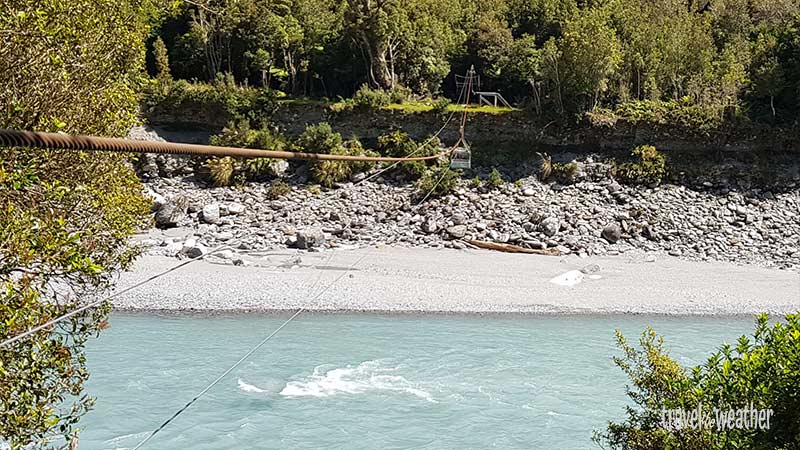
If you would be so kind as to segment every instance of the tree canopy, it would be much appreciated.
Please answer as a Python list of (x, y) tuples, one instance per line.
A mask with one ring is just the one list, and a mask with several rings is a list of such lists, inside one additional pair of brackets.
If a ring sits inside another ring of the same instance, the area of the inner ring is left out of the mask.
[(268, 3), (254, 0), (209, 0), (184, 4), (157, 32), (169, 51), (172, 74), (179, 78), (213, 81), (219, 72), (231, 72), (238, 82), (267, 86), (290, 94), (323, 97), (350, 96), (364, 83), (387, 90), (405, 87), (420, 95), (454, 94), (453, 77), (474, 65), (481, 75), (485, 90), (500, 89), (507, 98), (532, 105), (537, 112), (577, 113), (634, 101), (682, 101), (715, 109), (720, 115), (732, 108), (759, 121), (795, 123), (800, 97), (800, 5), (790, 0), (716, 0), (705, 2), (686, 0), (463, 0), (443, 2), (432, 0), (282, 0)]

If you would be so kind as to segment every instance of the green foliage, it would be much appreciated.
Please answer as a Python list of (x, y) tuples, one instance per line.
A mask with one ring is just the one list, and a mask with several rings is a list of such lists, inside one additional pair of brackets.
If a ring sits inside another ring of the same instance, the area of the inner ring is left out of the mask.
[(328, 123), (324, 122), (314, 125), (309, 125), (306, 129), (298, 138), (295, 143), (302, 151), (310, 153), (331, 154), (335, 154), (334, 152), (342, 150), (343, 143), (341, 134), (334, 132)]
[(481, 186), (482, 184), (482, 182), (480, 178), (476, 176), (471, 180), (469, 186), (474, 189), (475, 189)]
[(252, 129), (247, 121), (239, 121), (241, 122), (228, 124), (228, 127), (224, 128), (222, 133), (211, 137), (209, 141), (210, 145), (219, 146), (237, 147), (266, 150), (284, 150), (287, 144), (285, 138), (272, 130), (268, 127), (263, 127), (259, 129)]
[[(231, 158), (212, 158), (205, 163), (214, 185), (225, 186), (235, 183), (236, 179), (246, 180), (259, 180), (275, 174), (274, 167), (277, 161), (271, 158), (249, 158), (238, 161)], [(286, 149), (287, 145), (284, 137), (265, 126), (259, 129), (251, 129), (248, 121), (243, 120), (238, 123), (230, 123), (221, 134), (210, 137), (210, 145), (219, 146), (247, 148), (278, 151)]]
[(285, 182), (281, 180), (277, 179), (272, 181), (272, 182), (266, 193), (266, 197), (271, 200), (276, 200), (284, 196), (289, 194), (292, 190), (290, 186)]
[(451, 170), (447, 164), (440, 164), (426, 171), (414, 184), (416, 195), (420, 199), (425, 197), (432, 198), (440, 197), (449, 194), (457, 187), (460, 176), (460, 171)]
[[(10, 338), (76, 308), (105, 293), (117, 271), (129, 267), (139, 250), (127, 244), (129, 236), (147, 225), (149, 205), (125, 155), (8, 148), (0, 152), (0, 341)], [(0, 36), (0, 128), (124, 136), (135, 121), (138, 107), (134, 92), (143, 81), (144, 45), (150, 19), (157, 11), (153, 2), (78, 0), (68, 2), (45, 0), (0, 1)], [(14, 448), (56, 448), (75, 440), (78, 421), (93, 405), (93, 399), (82, 391), (88, 377), (84, 349), (88, 340), (104, 329), (109, 304), (76, 315), (47, 330), (0, 349), (0, 435)]]
[(590, 122), (597, 126), (607, 123), (613, 124), (620, 119), (632, 124), (644, 124), (656, 126), (667, 126), (680, 127), (688, 131), (699, 133), (706, 133), (722, 125), (722, 116), (718, 110), (712, 107), (697, 104), (691, 99), (686, 97), (678, 100), (662, 101), (643, 100), (626, 102), (620, 105), (614, 111), (608, 110), (598, 110), (588, 115)]
[[(320, 160), (314, 162), (311, 169), (312, 179), (316, 182), (325, 187), (330, 188), (337, 182), (346, 181), (353, 174), (371, 169), (375, 163), (368, 162), (334, 161)], [(330, 154), (336, 155), (361, 156), (373, 155), (375, 154), (365, 151), (359, 141), (354, 140), (333, 149)]]
[(432, 106), (433, 111), (438, 113), (442, 113), (446, 112), (452, 103), (447, 97), (441, 97), (433, 101)]
[[(354, 156), (365, 156), (374, 157), (381, 156), (376, 152), (365, 149), (361, 143), (356, 137), (344, 143), (344, 145), (347, 150), (347, 154)], [(375, 163), (368, 161), (355, 161), (347, 163), (350, 165), (352, 173), (358, 173), (367, 172), (371, 170), (375, 167)]]
[[(231, 72), (239, 83), (281, 90), (297, 95), (348, 99), (331, 106), (336, 112), (356, 108), (379, 108), (406, 102), (416, 95), (433, 97), (445, 90), (452, 98), (454, 75), (463, 75), (472, 64), (482, 77), (484, 90), (495, 90), (530, 107), (537, 115), (574, 115), (602, 107), (613, 111), (631, 101), (672, 102), (687, 98), (700, 109), (713, 112), (719, 120), (735, 110), (758, 120), (792, 125), (800, 104), (796, 80), (800, 77), (800, 3), (787, 0), (743, 3), (744, 0), (726, 0), (705, 8), (696, 2), (636, 0), (610, 1), (557, 0), (487, 0), (481, 3), (426, 0), (379, 2), (364, 0), (298, 0), (273, 2), (212, 0), (207, 9), (194, 2), (183, 2), (178, 13), (158, 30), (171, 59), (174, 77), (212, 81), (222, 72)], [(160, 46), (152, 51), (162, 54)]]
[[(405, 131), (397, 130), (383, 135), (378, 138), (377, 151), (381, 156), (396, 157), (407, 157), (411, 155), (418, 157), (433, 156), (440, 152), (440, 142), (437, 138), (424, 140), (423, 145), (415, 142)], [(426, 172), (429, 164), (425, 161), (408, 161), (400, 163), (396, 168), (412, 181), (422, 177)]]
[(235, 160), (231, 157), (216, 158), (211, 158), (206, 162), (206, 166), (209, 171), (213, 184), (218, 187), (225, 186), (230, 186), (232, 183), (235, 170)]
[(552, 174), (560, 183), (565, 184), (573, 183), (579, 174), (580, 170), (578, 163), (574, 161), (566, 164), (554, 163), (552, 165)]
[(494, 188), (497, 188), (501, 186), (505, 183), (499, 171), (494, 167), (487, 180), (488, 185)]
[(600, 9), (592, 9), (567, 22), (559, 46), (561, 57), (560, 63), (563, 67), (563, 80), (559, 81), (565, 88), (564, 92), (580, 105), (579, 110), (594, 109), (600, 100), (600, 95), (608, 89), (610, 79), (616, 72), (622, 60), (621, 44), (614, 29), (609, 25), (607, 13)]
[(169, 65), (169, 61), (167, 49), (161, 37), (157, 37), (153, 45), (153, 51), (155, 62), (156, 78), (160, 80), (171, 80), (172, 77)]
[(636, 161), (616, 165), (615, 170), (615, 175), (620, 181), (630, 184), (655, 185), (660, 184), (667, 173), (667, 166), (666, 157), (653, 146), (645, 145), (636, 148), (631, 152)]
[(353, 96), (352, 99), (353, 104), (356, 108), (365, 109), (379, 109), (392, 103), (392, 98), (391, 94), (381, 89), (372, 89), (366, 84), (360, 87)]
[(165, 116), (169, 119), (191, 121), (195, 115), (201, 122), (218, 123), (239, 122), (246, 120), (253, 126), (258, 127), (268, 122), (278, 107), (275, 95), (272, 91), (237, 86), (231, 77), (220, 75), (213, 84), (179, 80), (172, 82), (162, 82), (149, 85), (144, 92), (143, 104), (150, 116)]
[[(798, 315), (787, 315), (784, 323), (769, 324), (767, 315), (761, 315), (757, 320), (753, 339), (741, 336), (734, 347), (725, 344), (702, 365), (689, 369), (684, 368), (669, 356), (663, 347), (664, 341), (650, 328), (641, 335), (639, 350), (629, 344), (621, 333), (617, 332), (618, 346), (623, 350), (623, 357), (615, 357), (615, 362), (631, 380), (628, 395), (636, 406), (627, 410), (627, 418), (621, 422), (611, 422), (604, 432), (596, 434), (595, 439), (598, 443), (608, 445), (610, 449), (647, 450), (678, 448), (687, 450), (760, 449), (794, 449), (800, 440), (800, 397), (797, 390), (800, 385), (800, 323)], [(769, 430), (670, 429), (661, 426), (661, 409), (694, 410), (699, 404), (709, 414), (715, 407), (724, 410), (750, 407), (774, 410)]]

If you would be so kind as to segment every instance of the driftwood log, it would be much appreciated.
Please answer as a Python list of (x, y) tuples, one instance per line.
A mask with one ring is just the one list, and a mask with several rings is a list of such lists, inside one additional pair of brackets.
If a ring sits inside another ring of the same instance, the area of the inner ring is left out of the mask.
[(515, 245), (490, 242), (475, 240), (463, 240), (467, 243), (478, 248), (493, 250), (510, 253), (516, 253), (533, 254), (551, 256), (560, 256), (560, 251), (554, 248), (546, 249), (530, 249)]

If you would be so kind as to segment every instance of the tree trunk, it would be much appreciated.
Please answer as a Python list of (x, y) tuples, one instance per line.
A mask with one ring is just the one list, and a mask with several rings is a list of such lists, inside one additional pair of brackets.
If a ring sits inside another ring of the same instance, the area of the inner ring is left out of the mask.
[(773, 120), (776, 116), (776, 112), (774, 104), (774, 95), (770, 95), (770, 105), (773, 118)]

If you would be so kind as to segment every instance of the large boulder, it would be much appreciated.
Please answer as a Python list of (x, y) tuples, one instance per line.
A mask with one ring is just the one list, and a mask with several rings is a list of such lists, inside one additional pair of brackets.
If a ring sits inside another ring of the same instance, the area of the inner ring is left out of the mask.
[(178, 226), (179, 222), (186, 218), (189, 202), (188, 198), (182, 195), (179, 195), (166, 201), (161, 208), (159, 208), (154, 217), (156, 226), (160, 228), (172, 228)]
[(220, 205), (216, 203), (206, 205), (202, 209), (202, 218), (203, 222), (211, 224), (215, 224), (219, 222), (221, 214), (220, 211)]
[(560, 220), (554, 217), (548, 217), (540, 221), (539, 228), (545, 235), (549, 236), (553, 236), (558, 233), (561, 225)]
[(606, 240), (611, 243), (616, 243), (621, 237), (622, 232), (620, 226), (616, 224), (608, 224), (602, 231), (601, 235)]
[(297, 232), (295, 246), (300, 249), (308, 249), (322, 246), (325, 242), (324, 232), (320, 229), (316, 228), (304, 230)]

